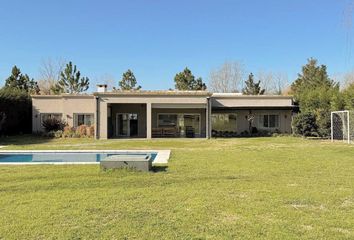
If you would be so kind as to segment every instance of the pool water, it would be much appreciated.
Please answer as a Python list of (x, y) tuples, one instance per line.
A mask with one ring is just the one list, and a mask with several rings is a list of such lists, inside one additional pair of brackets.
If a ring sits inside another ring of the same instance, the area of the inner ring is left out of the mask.
[(154, 160), (158, 154), (149, 152), (145, 153), (140, 152), (134, 153), (135, 152), (123, 153), (115, 153), (93, 152), (57, 152), (53, 153), (45, 152), (41, 152), (39, 153), (0, 153), (0, 163), (15, 163), (38, 162), (49, 163), (72, 162), (99, 162), (107, 157), (115, 155), (138, 156), (142, 156), (151, 155), (151, 159)]

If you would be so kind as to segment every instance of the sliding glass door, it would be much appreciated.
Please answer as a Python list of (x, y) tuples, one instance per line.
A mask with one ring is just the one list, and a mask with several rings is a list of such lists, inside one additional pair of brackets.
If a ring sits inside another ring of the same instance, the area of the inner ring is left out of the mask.
[(196, 114), (170, 113), (159, 113), (158, 116), (158, 127), (161, 128), (175, 128), (175, 129), (177, 133), (180, 137), (199, 137), (201, 133), (201, 118), (200, 114)]
[(138, 115), (133, 113), (118, 113), (116, 119), (116, 127), (117, 125), (116, 131), (116, 135), (119, 137), (133, 137), (138, 135)]

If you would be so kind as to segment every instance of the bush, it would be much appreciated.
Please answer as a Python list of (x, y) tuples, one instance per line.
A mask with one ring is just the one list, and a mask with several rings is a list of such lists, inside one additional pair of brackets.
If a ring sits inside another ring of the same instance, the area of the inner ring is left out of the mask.
[(81, 125), (77, 127), (76, 130), (76, 135), (79, 137), (85, 137), (86, 135), (86, 130), (87, 126), (85, 125)]
[(293, 122), (293, 129), (295, 134), (300, 135), (307, 137), (311, 136), (313, 137), (317, 137), (319, 136), (318, 131), (318, 127), (316, 123), (316, 116), (314, 113), (310, 112), (306, 112), (304, 113), (300, 113), (295, 116)]
[(49, 119), (44, 120), (42, 124), (46, 132), (56, 131), (61, 130), (63, 130), (66, 125), (66, 124), (63, 120), (59, 119), (51, 118), (47, 118)]
[(69, 138), (76, 138), (89, 137), (93, 137), (94, 135), (94, 126), (81, 125), (76, 128), (75, 128), (69, 126), (65, 126), (62, 135), (62, 137)]
[(6, 119), (4, 120), (0, 131), (0, 135), (5, 134), (31, 133), (32, 129), (32, 101), (30, 95), (26, 91), (13, 88), (2, 88), (0, 91), (0, 112), (6, 115)]
[(318, 127), (318, 135), (321, 137), (329, 137), (331, 133), (331, 115), (330, 111), (322, 110), (317, 110), (316, 113), (316, 123)]
[(75, 133), (75, 132), (74, 128), (73, 128), (69, 126), (65, 126), (63, 132), (62, 137), (63, 137), (67, 138), (66, 137), (70, 138), (74, 137)]
[(88, 128), (87, 126), (86, 133), (88, 137), (94, 137), (95, 131), (94, 126), (89, 126)]
[(54, 133), (54, 137), (57, 138), (61, 138), (63, 135), (63, 130), (59, 130), (55, 132)]

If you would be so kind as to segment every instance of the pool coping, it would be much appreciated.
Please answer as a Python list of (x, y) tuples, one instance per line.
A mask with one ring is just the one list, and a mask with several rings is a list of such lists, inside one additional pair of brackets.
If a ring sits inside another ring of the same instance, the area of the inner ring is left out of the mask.
[[(167, 164), (171, 154), (171, 150), (148, 150), (0, 150), (0, 154), (3, 153), (9, 154), (14, 153), (98, 153), (96, 152), (103, 153), (158, 153), (152, 164)], [(0, 162), (0, 165), (38, 165), (42, 164), (51, 165), (66, 165), (71, 164), (73, 165), (92, 164), (96, 165), (101, 163), (99, 162)]]

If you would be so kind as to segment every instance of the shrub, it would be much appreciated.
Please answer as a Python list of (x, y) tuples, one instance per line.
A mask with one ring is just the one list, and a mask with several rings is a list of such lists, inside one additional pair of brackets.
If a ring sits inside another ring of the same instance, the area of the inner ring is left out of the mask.
[(86, 130), (87, 126), (85, 125), (81, 125), (77, 127), (76, 130), (76, 136), (79, 137), (85, 137), (86, 135)]
[(70, 138), (74, 137), (75, 132), (74, 128), (73, 128), (69, 126), (65, 126), (63, 132), (62, 137), (66, 137)]
[(318, 135), (321, 137), (329, 137), (331, 133), (331, 115), (330, 111), (320, 109), (316, 111), (316, 123), (318, 127)]
[(300, 113), (296, 115), (293, 121), (293, 125), (294, 133), (298, 135), (318, 137), (318, 127), (316, 123), (316, 116), (314, 113), (310, 112), (306, 112), (304, 113)]
[(63, 130), (66, 125), (66, 124), (63, 120), (54, 118), (49, 118), (45, 120), (44, 120), (42, 124), (46, 132), (56, 131), (61, 130)]
[(63, 135), (63, 130), (59, 130), (55, 132), (54, 133), (54, 137), (57, 138), (61, 138)]
[(86, 135), (89, 137), (94, 137), (95, 131), (94, 126), (90, 126), (86, 128)]

